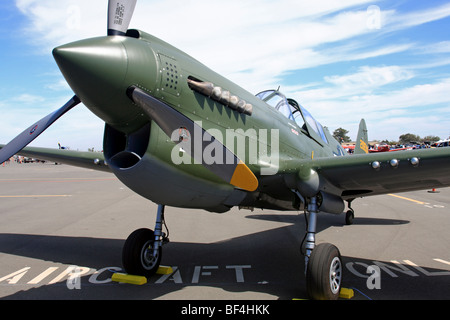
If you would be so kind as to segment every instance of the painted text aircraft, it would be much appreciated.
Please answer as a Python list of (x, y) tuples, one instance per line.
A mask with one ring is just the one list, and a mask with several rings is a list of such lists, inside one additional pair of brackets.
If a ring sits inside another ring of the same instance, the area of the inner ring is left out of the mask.
[[(154, 230), (140, 229), (132, 233), (124, 244), (123, 265), (126, 273), (150, 276), (159, 267), (163, 245), (167, 239), (163, 230), (165, 206), (202, 209), (213, 212), (225, 212), (234, 206), (286, 210), (303, 210), (309, 215), (305, 241), (305, 259), (307, 291), (314, 299), (334, 299), (338, 297), (342, 279), (343, 266), (339, 250), (331, 244), (315, 244), (317, 213), (321, 211), (336, 214), (343, 213), (348, 202), (347, 223), (353, 219), (352, 201), (357, 198), (380, 194), (450, 186), (450, 148), (367, 154), (367, 131), (362, 120), (355, 155), (346, 156), (342, 146), (301, 105), (276, 90), (264, 91), (255, 96), (216, 73), (186, 54), (165, 42), (139, 30), (127, 30), (136, 1), (109, 0), (108, 36), (78, 41), (55, 48), (53, 54), (58, 66), (75, 94), (64, 106), (31, 126), (0, 150), (0, 163), (17, 154), (111, 172), (133, 191), (158, 204), (158, 212)], [(61, 116), (81, 102), (105, 122), (104, 139), (104, 153), (25, 147)]]

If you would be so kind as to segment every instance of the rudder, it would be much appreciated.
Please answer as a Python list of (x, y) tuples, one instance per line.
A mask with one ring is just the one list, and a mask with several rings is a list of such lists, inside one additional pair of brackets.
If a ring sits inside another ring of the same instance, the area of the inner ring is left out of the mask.
[(361, 119), (359, 126), (359, 128), (355, 147), (354, 154), (360, 154), (369, 153), (368, 134), (368, 132), (365, 121), (364, 119)]

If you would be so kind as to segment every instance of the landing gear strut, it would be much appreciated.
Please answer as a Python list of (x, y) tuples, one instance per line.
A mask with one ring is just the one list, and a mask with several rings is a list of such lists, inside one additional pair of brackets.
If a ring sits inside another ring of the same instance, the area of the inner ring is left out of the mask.
[(155, 226), (155, 231), (148, 229), (139, 229), (133, 232), (127, 239), (123, 248), (122, 255), (122, 263), (125, 270), (128, 274), (139, 275), (149, 277), (155, 273), (158, 269), (161, 261), (162, 253), (162, 245), (168, 241), (168, 237), (162, 231), (162, 226), (164, 223), (164, 206), (159, 204)]
[(309, 216), (307, 228), (305, 261), (306, 285), (308, 294), (312, 299), (321, 300), (336, 300), (339, 296), (342, 280), (342, 276), (343, 266), (339, 250), (334, 245), (327, 243), (320, 244), (315, 247), (315, 239), (317, 220), (318, 207), (317, 202), (317, 197), (315, 196), (310, 199), (307, 209)]

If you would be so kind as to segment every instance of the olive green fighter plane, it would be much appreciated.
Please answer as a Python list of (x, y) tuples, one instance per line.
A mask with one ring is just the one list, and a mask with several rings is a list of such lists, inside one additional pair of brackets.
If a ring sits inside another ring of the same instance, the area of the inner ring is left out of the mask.
[[(109, 4), (108, 35), (67, 44), (54, 49), (53, 55), (61, 71), (75, 94), (64, 106), (31, 126), (0, 150), (0, 163), (17, 154), (111, 172), (133, 191), (159, 205), (154, 230), (140, 229), (130, 235), (123, 248), (123, 265), (126, 273), (150, 276), (156, 271), (161, 261), (162, 247), (168, 240), (163, 228), (165, 206), (202, 209), (212, 212), (227, 212), (231, 207), (262, 208), (276, 210), (304, 210), (308, 221), (304, 240), (305, 270), (307, 292), (313, 299), (337, 299), (343, 279), (343, 265), (339, 250), (331, 244), (316, 244), (315, 237), (318, 211), (336, 214), (344, 213), (347, 201), (346, 221), (350, 225), (354, 216), (351, 204), (353, 199), (380, 194), (450, 186), (450, 148), (367, 154), (367, 131), (365, 122), (361, 121), (355, 155), (347, 156), (337, 141), (295, 100), (286, 98), (279, 90), (264, 91), (255, 96), (211, 70), (183, 52), (159, 39), (139, 30), (127, 30), (137, 1), (111, 0)], [(65, 150), (25, 147), (66, 112), (81, 102), (105, 122), (103, 154)]]

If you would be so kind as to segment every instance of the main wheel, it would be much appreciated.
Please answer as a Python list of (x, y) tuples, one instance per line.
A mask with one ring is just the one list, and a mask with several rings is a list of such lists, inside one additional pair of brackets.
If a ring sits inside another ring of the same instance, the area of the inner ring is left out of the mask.
[(336, 300), (339, 296), (340, 289), (342, 281), (343, 266), (339, 250), (333, 245), (326, 243), (317, 245), (312, 252), (308, 263), (306, 277), (307, 291), (310, 298), (317, 300)]
[(155, 241), (154, 232), (149, 229), (138, 229), (131, 234), (127, 239), (123, 248), (122, 255), (122, 261), (124, 269), (128, 274), (139, 275), (149, 277), (155, 273), (159, 267), (162, 255), (162, 249), (160, 246), (156, 256), (153, 255), (154, 241)]

